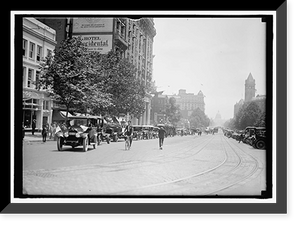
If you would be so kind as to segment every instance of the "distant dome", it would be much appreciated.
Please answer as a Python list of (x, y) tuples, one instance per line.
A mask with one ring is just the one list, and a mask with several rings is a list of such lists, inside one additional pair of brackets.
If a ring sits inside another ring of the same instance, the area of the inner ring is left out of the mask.
[(215, 119), (222, 119), (221, 116), (221, 115), (218, 110), (218, 114), (217, 112)]

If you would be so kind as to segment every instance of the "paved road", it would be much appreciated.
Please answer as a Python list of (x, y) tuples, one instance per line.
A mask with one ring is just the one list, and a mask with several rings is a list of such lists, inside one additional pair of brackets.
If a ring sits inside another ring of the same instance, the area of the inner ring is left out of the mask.
[(133, 141), (133, 145), (130, 151), (124, 151), (124, 141), (110, 144), (103, 143), (95, 149), (90, 148), (87, 152), (82, 152), (81, 147), (73, 149), (66, 146), (62, 152), (56, 150), (55, 141), (24, 143), (23, 165), (24, 173), (23, 183), (25, 193), (32, 194), (61, 195), (179, 195), (260, 195), (261, 190), (265, 190), (266, 181), (265, 174), (265, 150), (257, 150), (247, 145), (225, 137), (221, 133), (213, 135), (190, 136), (166, 138), (163, 151), (158, 149), (158, 140)]

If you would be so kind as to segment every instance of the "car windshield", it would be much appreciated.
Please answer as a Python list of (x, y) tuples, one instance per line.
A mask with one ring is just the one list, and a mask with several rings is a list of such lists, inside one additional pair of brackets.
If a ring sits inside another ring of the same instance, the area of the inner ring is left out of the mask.
[(70, 125), (74, 127), (79, 127), (81, 125), (87, 126), (87, 119), (74, 119), (70, 120)]

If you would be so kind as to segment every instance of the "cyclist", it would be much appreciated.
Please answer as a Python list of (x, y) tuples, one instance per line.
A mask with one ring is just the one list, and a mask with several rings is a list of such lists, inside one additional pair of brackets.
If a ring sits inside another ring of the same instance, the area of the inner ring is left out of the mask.
[(130, 146), (131, 147), (133, 136), (133, 127), (131, 125), (131, 121), (128, 121), (128, 124), (125, 129), (124, 134), (129, 138)]

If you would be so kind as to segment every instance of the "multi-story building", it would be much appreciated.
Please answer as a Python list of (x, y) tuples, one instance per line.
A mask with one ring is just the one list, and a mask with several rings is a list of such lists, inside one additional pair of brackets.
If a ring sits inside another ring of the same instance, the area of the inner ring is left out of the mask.
[(187, 119), (192, 113), (194, 109), (200, 108), (204, 113), (205, 111), (205, 107), (204, 96), (201, 90), (196, 95), (192, 93), (186, 93), (186, 90), (184, 89), (180, 89), (178, 95), (171, 96), (174, 97), (176, 100), (176, 104), (179, 105), (181, 112), (182, 118)]
[(168, 102), (168, 100), (169, 100), (167, 95), (162, 95), (163, 91), (161, 91), (155, 93), (151, 100), (151, 112), (150, 123), (154, 125), (155, 125), (166, 120), (165, 117), (165, 113)]
[[(153, 43), (156, 32), (154, 26), (154, 22), (152, 18), (143, 18), (139, 20), (134, 20), (127, 18), (81, 18), (69, 18), (65, 19), (59, 18), (39, 18), (39, 20), (44, 22), (49, 26), (55, 29), (59, 29), (59, 38), (70, 36), (80, 36), (82, 40), (90, 51), (97, 51), (105, 54), (112, 50), (117, 51), (121, 54), (122, 57), (126, 58), (137, 68), (136, 77), (140, 79), (147, 87), (152, 83), (153, 63)], [(145, 111), (140, 117), (130, 116), (133, 124), (150, 124), (151, 99), (151, 95), (148, 93), (144, 99), (145, 105)]]
[(51, 123), (52, 115), (52, 101), (45, 91), (39, 91), (37, 88), (40, 72), (39, 65), (41, 60), (52, 53), (57, 43), (56, 40), (56, 31), (48, 26), (33, 18), (23, 18), (23, 123), (26, 129), (32, 128), (32, 122), (36, 120), (36, 128), (41, 129), (43, 124)]
[[(125, 56), (137, 69), (136, 77), (140, 79), (142, 83), (144, 83), (148, 88), (151, 84), (153, 75), (153, 48), (154, 36), (156, 35), (156, 31), (154, 26), (154, 22), (152, 18), (143, 18), (139, 20), (126, 19), (126, 23), (125, 36), (128, 46), (125, 52)], [(140, 124), (138, 125), (146, 124), (150, 124), (151, 100), (151, 95), (148, 93), (144, 99), (145, 103), (145, 110), (143, 114), (138, 118), (134, 117), (132, 118), (133, 124)]]
[(259, 95), (255, 96), (256, 91), (255, 86), (255, 80), (252, 75), (251, 73), (250, 73), (245, 81), (245, 98), (244, 100), (242, 99), (234, 105), (234, 116), (235, 118), (237, 114), (245, 102), (246, 103), (255, 102), (259, 107), (261, 111), (265, 112), (266, 99), (266, 95)]
[(244, 100), (242, 99), (234, 105), (234, 117), (236, 117), (236, 116), (243, 105), (244, 104)]

